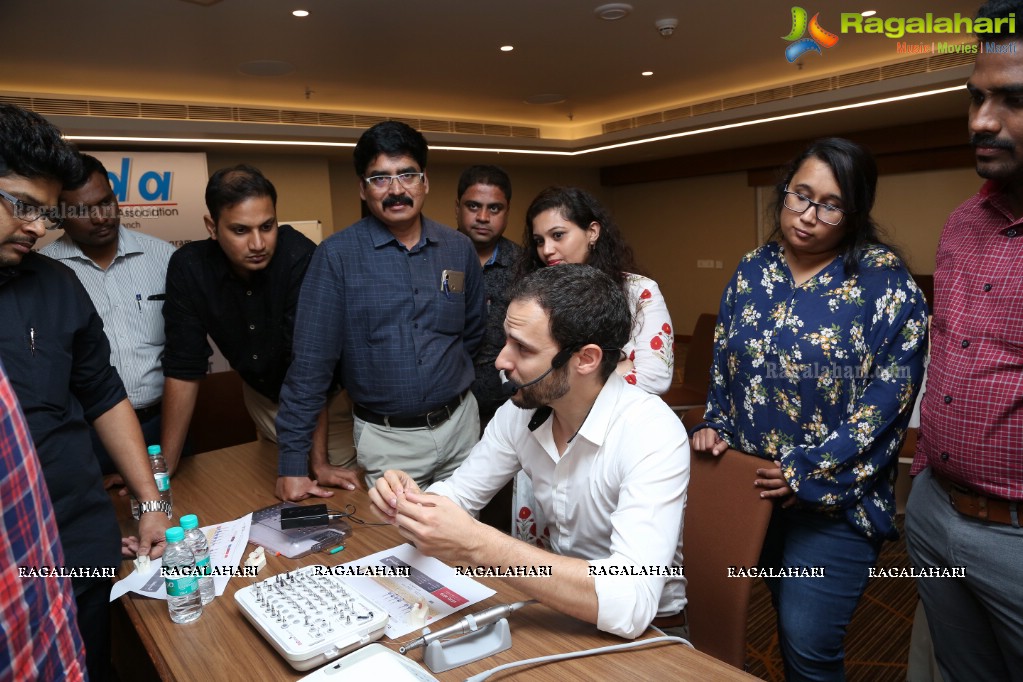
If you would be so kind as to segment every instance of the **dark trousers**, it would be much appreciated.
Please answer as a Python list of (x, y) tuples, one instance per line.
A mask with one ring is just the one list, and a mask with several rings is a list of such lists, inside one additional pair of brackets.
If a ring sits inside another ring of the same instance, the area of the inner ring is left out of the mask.
[(77, 622), (84, 643), (86, 654), (86, 665), (91, 682), (104, 682), (110, 678), (111, 658), (110, 605), (109, 601), (112, 584), (111, 580), (104, 580), (89, 587), (84, 591), (75, 595), (77, 610)]

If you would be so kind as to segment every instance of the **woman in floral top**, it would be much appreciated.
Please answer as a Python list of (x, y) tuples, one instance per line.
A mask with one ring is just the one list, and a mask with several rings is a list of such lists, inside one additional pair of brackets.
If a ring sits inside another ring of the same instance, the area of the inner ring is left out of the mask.
[[(517, 264), (517, 278), (543, 267), (564, 263), (587, 264), (599, 269), (621, 285), (629, 301), (633, 315), (633, 330), (616, 371), (627, 381), (651, 393), (660, 394), (669, 389), (673, 374), (673, 330), (667, 307), (656, 282), (638, 273), (633, 254), (607, 210), (589, 193), (573, 187), (549, 187), (541, 192), (527, 208), (523, 252)], [(519, 510), (514, 520), (514, 535), (526, 541), (546, 548), (546, 523), (534, 500), (529, 479), (522, 472), (516, 477), (513, 509)]]
[(926, 341), (927, 310), (925, 300), (899, 257), (881, 242), (870, 212), (874, 202), (877, 172), (871, 155), (847, 139), (831, 138), (815, 142), (793, 162), (777, 192), (776, 225), (771, 241), (744, 257), (723, 295), (715, 336), (715, 355), (705, 423), (693, 434), (693, 449), (721, 454), (728, 446), (767, 459), (753, 484), (776, 503), (759, 564), (765, 569), (824, 569), (824, 577), (767, 578), (778, 617), (779, 638), (788, 680), (844, 680), (844, 633), (861, 596), (883, 540), (896, 538), (894, 493), (897, 459), (922, 375)]

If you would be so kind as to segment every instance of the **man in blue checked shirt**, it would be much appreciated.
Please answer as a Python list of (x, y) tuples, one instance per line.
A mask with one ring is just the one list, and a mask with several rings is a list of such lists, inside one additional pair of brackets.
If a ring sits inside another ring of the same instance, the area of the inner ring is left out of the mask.
[(315, 252), (302, 286), (294, 333), (294, 357), (282, 388), (277, 427), (280, 450), (277, 496), (290, 501), (329, 494), (307, 476), (310, 437), (334, 376), (346, 387), (354, 404), (354, 439), (359, 463), (370, 486), (387, 469), (403, 469), (422, 485), (449, 477), (479, 438), (479, 419), (476, 401), (469, 389), (475, 377), (472, 358), (482, 340), (486, 318), (483, 278), (475, 248), (466, 236), (421, 216), (429, 184), (425, 171), (428, 145), (422, 135), (403, 123), (388, 121), (372, 127), (362, 135), (353, 153), (360, 194), (371, 215), (325, 240)]

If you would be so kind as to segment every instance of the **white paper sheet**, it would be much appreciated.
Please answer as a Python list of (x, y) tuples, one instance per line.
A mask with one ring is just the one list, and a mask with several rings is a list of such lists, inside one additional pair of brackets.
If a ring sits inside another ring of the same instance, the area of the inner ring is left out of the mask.
[[(211, 568), (224, 570), (225, 575), (213, 575), (216, 596), (222, 596), (231, 577), (230, 570), (237, 570), (247, 544), (251, 525), (251, 513), (236, 520), (202, 528), (210, 547)], [(138, 570), (133, 571), (129, 576), (116, 582), (112, 588), (110, 600), (114, 601), (130, 591), (147, 597), (167, 600), (164, 580), (160, 573), (163, 559), (152, 559), (147, 574), (140, 574)]]
[(378, 567), (409, 566), (411, 577), (383, 576), (345, 576), (345, 580), (371, 601), (385, 609), (390, 617), (384, 634), (391, 639), (396, 639), (424, 626), (410, 623), (408, 617), (417, 602), (424, 602), (429, 609), (428, 624), (494, 595), (495, 591), (466, 576), (458, 575), (453, 568), (433, 558), (423, 555), (410, 544), (405, 544), (344, 564), (345, 567), (364, 566)]

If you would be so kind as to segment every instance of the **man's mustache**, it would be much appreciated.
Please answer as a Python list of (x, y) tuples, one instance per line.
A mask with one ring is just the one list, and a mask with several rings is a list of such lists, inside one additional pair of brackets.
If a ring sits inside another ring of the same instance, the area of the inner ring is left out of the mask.
[(397, 205), (405, 205), (409, 207), (413, 207), (413, 200), (407, 195), (401, 195), (393, 196), (393, 195), (385, 198), (382, 203), (383, 208), (387, 209)]
[(999, 149), (1010, 151), (1014, 151), (1014, 144), (1007, 140), (1001, 140), (994, 136), (989, 134), (973, 134), (970, 139), (971, 146), (975, 148), (979, 147)]

